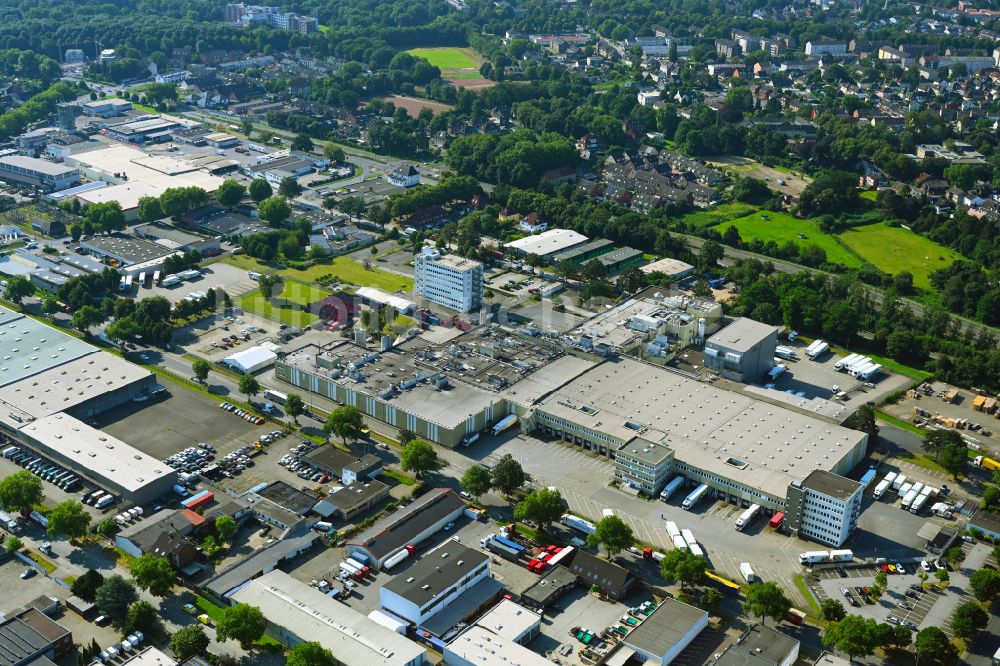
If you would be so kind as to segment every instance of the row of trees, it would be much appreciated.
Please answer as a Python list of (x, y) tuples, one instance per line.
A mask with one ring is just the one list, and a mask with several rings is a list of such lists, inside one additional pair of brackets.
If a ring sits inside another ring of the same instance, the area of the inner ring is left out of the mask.
[(148, 196), (141, 197), (138, 201), (137, 215), (142, 222), (152, 222), (167, 217), (177, 217), (208, 203), (210, 198), (205, 190), (196, 186), (169, 188), (158, 197)]

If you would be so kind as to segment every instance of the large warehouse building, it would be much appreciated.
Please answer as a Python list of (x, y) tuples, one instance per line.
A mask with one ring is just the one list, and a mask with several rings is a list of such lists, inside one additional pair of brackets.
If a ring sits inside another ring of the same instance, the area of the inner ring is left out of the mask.
[(176, 476), (174, 471), (128, 445), (86, 425), (82, 420), (125, 403), (142, 394), (147, 394), (156, 388), (155, 376), (150, 372), (47, 325), (0, 306), (0, 432), (114, 493), (136, 501), (152, 499), (169, 490)]
[[(707, 484), (715, 497), (746, 506), (759, 503), (766, 515), (786, 510), (793, 487), (816, 469), (844, 478), (866, 455), (867, 434), (836, 425), (843, 416), (821, 399), (793, 406), (752, 389), (736, 390), (701, 381), (658, 364), (610, 353), (603, 359), (580, 344), (564, 346), (540, 334), (531, 336), (499, 326), (488, 326), (435, 344), (421, 335), (377, 353), (343, 341), (325, 348), (307, 347), (281, 357), (276, 364), (276, 377), (300, 388), (358, 408), (361, 412), (446, 447), (460, 446), (466, 437), (487, 430), (509, 415), (517, 415), (522, 432), (537, 431), (615, 460), (615, 478), (649, 495), (656, 494), (673, 475), (683, 475), (689, 484)], [(616, 348), (636, 348), (660, 328), (653, 328), (620, 345), (599, 330), (590, 334)], [(733, 333), (753, 329), (754, 347), (769, 346), (774, 329), (758, 330), (745, 321)], [(611, 333), (623, 327), (610, 321)]]

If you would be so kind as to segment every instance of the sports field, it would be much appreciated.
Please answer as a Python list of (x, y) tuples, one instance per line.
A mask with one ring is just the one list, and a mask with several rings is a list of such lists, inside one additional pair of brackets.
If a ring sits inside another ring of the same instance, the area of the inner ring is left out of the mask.
[(812, 219), (801, 219), (785, 213), (765, 211), (758, 211), (753, 213), (718, 224), (713, 228), (722, 233), (731, 225), (736, 227), (744, 241), (760, 240), (764, 242), (773, 241), (780, 245), (790, 240), (799, 245), (811, 243), (825, 250), (828, 262), (841, 264), (851, 267), (860, 267), (862, 262), (854, 255), (836, 242), (833, 237), (820, 231), (818, 226)]
[(841, 234), (841, 239), (859, 255), (886, 273), (893, 274), (905, 271), (912, 273), (916, 288), (932, 290), (928, 277), (930, 273), (948, 266), (962, 256), (958, 253), (910, 231), (899, 227), (890, 227), (881, 223), (851, 229)]
[(412, 55), (426, 59), (430, 64), (443, 70), (450, 69), (477, 69), (480, 65), (471, 55), (469, 49), (452, 47), (441, 47), (439, 48), (419, 48), (406, 51)]

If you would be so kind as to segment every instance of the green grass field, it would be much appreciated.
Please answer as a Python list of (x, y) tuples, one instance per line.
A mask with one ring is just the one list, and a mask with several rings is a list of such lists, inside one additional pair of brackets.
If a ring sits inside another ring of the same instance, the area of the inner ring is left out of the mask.
[(915, 287), (922, 289), (932, 290), (928, 277), (930, 273), (948, 266), (961, 257), (958, 253), (921, 236), (899, 227), (890, 227), (884, 224), (875, 224), (852, 229), (841, 234), (841, 239), (859, 255), (886, 273), (895, 274), (906, 270), (913, 274)]
[(751, 215), (757, 210), (757, 206), (735, 202), (729, 202), (708, 208), (695, 211), (684, 215), (682, 220), (699, 228), (713, 227), (727, 221)]
[(343, 256), (320, 262), (303, 270), (288, 268), (276, 269), (245, 255), (232, 256), (223, 260), (244, 270), (266, 273), (275, 272), (285, 278), (309, 284), (318, 282), (324, 275), (334, 275), (341, 281), (355, 285), (373, 287), (389, 292), (400, 290), (407, 292), (412, 291), (413, 279), (375, 268), (367, 270), (358, 262)]
[(478, 69), (477, 63), (467, 54), (465, 49), (453, 47), (442, 47), (440, 48), (422, 48), (412, 49), (406, 52), (415, 56), (423, 58), (429, 61), (431, 65), (444, 69)]
[[(838, 244), (833, 237), (822, 232), (813, 220), (797, 218), (787, 213), (758, 211), (745, 216), (729, 220), (716, 225), (714, 229), (722, 233), (731, 225), (736, 227), (744, 241), (760, 240), (764, 242), (773, 241), (780, 245), (788, 241), (801, 245), (811, 243), (816, 245), (826, 252), (827, 260), (832, 263), (838, 263), (851, 267), (860, 267), (862, 262), (855, 256)], [(764, 214), (769, 219), (762, 219)]]
[(300, 328), (304, 328), (310, 325), (318, 319), (316, 315), (299, 310), (288, 309), (274, 306), (263, 298), (259, 291), (254, 291), (246, 294), (238, 299), (238, 304), (244, 311), (253, 313), (283, 324)]

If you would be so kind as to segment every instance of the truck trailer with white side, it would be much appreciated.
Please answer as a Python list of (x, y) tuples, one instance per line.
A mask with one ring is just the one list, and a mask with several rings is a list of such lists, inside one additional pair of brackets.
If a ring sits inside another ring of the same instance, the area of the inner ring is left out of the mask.
[(760, 506), (756, 504), (752, 504), (749, 508), (744, 511), (737, 520), (735, 525), (736, 531), (741, 531), (747, 527), (756, 517), (760, 511)]

